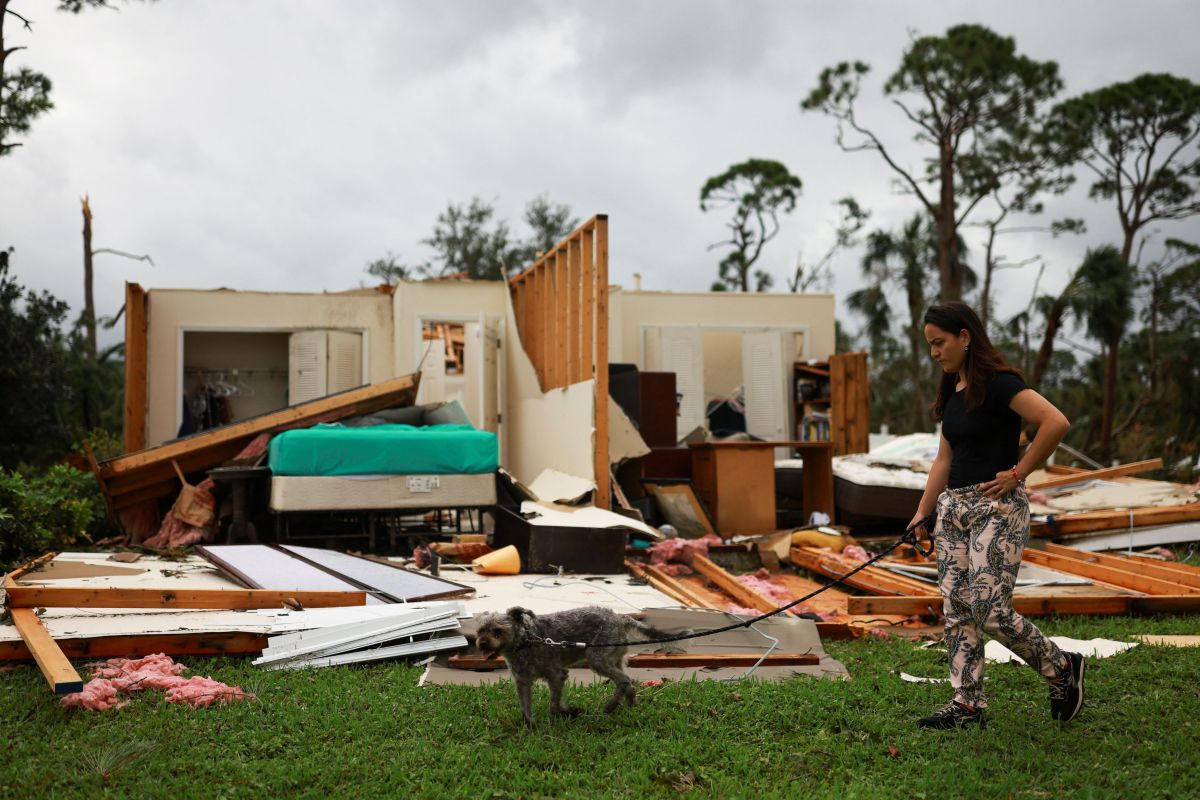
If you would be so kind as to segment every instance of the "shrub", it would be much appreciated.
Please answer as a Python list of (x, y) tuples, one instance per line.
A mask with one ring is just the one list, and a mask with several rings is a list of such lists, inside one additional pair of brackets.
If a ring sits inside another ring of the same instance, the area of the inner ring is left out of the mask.
[(89, 531), (95, 524), (104, 522), (105, 510), (99, 490), (93, 475), (59, 463), (42, 472), (0, 469), (0, 565), (6, 569), (51, 550), (60, 550), (78, 543), (92, 541)]

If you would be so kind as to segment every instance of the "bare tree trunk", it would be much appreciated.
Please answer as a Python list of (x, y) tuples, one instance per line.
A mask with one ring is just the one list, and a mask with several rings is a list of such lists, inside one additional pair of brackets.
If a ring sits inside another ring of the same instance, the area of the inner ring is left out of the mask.
[(1100, 449), (1103, 459), (1107, 461), (1111, 456), (1111, 444), (1113, 424), (1115, 412), (1115, 393), (1118, 371), (1119, 350), (1120, 338), (1107, 343), (1108, 350), (1103, 395), (1103, 406), (1100, 436)]
[(1045, 334), (1030, 376), (1029, 385), (1034, 388), (1039, 388), (1053, 351), (1054, 340), (1065, 310), (1065, 301), (1061, 297), (1056, 300), (1048, 313)]
[(91, 225), (92, 219), (88, 198), (86, 196), (81, 200), (84, 223), (83, 228), (84, 269), (84, 322), (87, 338), (87, 354), (90, 359), (95, 360), (97, 351), (96, 320), (94, 304), (93, 285), (93, 266), (92, 233)]
[(955, 199), (953, 177), (953, 152), (949, 141), (943, 141), (941, 146), (940, 167), (941, 184), (940, 189), (940, 202), (935, 218), (938, 235), (938, 261), (941, 302), (961, 300), (961, 279), (958, 268), (958, 243), (955, 216)]
[(922, 328), (920, 323), (922, 318), (924, 299), (919, 280), (909, 279), (907, 283), (907, 296), (910, 314), (910, 323), (907, 327), (910, 346), (910, 366), (912, 385), (912, 420), (914, 432), (922, 430), (926, 423), (924, 396), (922, 389), (924, 383), (921, 372)]

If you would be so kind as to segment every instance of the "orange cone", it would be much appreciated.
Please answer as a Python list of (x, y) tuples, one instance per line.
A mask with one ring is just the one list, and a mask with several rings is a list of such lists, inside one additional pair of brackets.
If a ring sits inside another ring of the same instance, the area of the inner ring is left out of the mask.
[(521, 566), (519, 554), (515, 546), (510, 545), (481, 556), (472, 561), (472, 565), (475, 572), (480, 574), (513, 575), (520, 573)]

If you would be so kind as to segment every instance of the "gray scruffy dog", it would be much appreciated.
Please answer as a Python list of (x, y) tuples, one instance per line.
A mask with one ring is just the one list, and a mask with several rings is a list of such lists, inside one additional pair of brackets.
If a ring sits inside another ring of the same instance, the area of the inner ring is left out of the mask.
[(521, 710), (527, 726), (532, 728), (531, 694), (534, 681), (539, 678), (546, 680), (550, 690), (551, 714), (573, 716), (580, 714), (580, 709), (562, 705), (562, 696), (569, 665), (584, 658), (595, 673), (612, 681), (615, 693), (605, 706), (605, 712), (613, 712), (623, 699), (631, 706), (635, 704), (637, 694), (631, 678), (624, 670), (627, 647), (600, 647), (552, 646), (545, 641), (598, 644), (666, 638), (672, 635), (604, 607), (592, 606), (537, 616), (526, 608), (514, 607), (503, 613), (485, 613), (477, 616), (475, 647), (491, 658), (502, 653), (515, 683)]

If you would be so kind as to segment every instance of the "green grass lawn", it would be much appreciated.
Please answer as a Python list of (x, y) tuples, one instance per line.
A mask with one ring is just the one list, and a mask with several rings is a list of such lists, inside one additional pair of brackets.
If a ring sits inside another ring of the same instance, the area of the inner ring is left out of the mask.
[[(913, 720), (947, 699), (946, 686), (903, 684), (897, 672), (942, 677), (942, 655), (904, 640), (832, 642), (826, 646), (854, 675), (849, 682), (797, 678), (785, 683), (674, 683), (642, 689), (639, 706), (608, 716), (599, 712), (609, 687), (570, 687), (568, 699), (587, 709), (575, 720), (550, 720), (544, 687), (535, 695), (536, 731), (523, 730), (512, 687), (416, 687), (420, 669), (400, 664), (269, 673), (236, 659), (182, 659), (194, 672), (254, 690), (259, 700), (197, 710), (167, 704), (160, 693), (145, 693), (123, 710), (102, 713), (62, 710), (34, 667), (0, 675), (0, 796), (18, 798), (89, 797), (625, 797), (694, 795), (720, 797), (1200, 797), (1200, 650), (1144, 646), (1089, 664), (1087, 704), (1080, 718), (1065, 726), (1050, 720), (1045, 685), (1029, 668), (1006, 665), (989, 667), (990, 724), (988, 730), (922, 732)], [(1200, 633), (1200, 618), (1074, 618), (1041, 620), (1047, 634), (1123, 639), (1134, 633)]]

